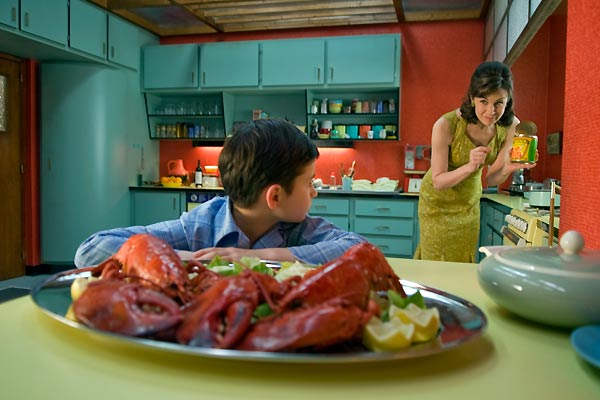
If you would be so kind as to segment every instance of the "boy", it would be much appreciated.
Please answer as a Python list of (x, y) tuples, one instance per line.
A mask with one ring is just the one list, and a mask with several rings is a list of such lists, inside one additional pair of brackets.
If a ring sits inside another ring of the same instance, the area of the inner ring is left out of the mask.
[(138, 233), (149, 233), (166, 241), (184, 257), (192, 257), (208, 261), (217, 255), (230, 260), (236, 260), (245, 255), (267, 260), (288, 261), (299, 261), (312, 264), (321, 264), (340, 256), (350, 247), (366, 240), (360, 235), (342, 230), (322, 218), (306, 216), (312, 201), (317, 195), (312, 183), (318, 151), (309, 138), (292, 124), (285, 121), (263, 119), (242, 124), (227, 140), (219, 157), (219, 169), (226, 197), (217, 197), (184, 214), (177, 220), (161, 222), (151, 225), (112, 229), (96, 233), (82, 243), (76, 252), (75, 263), (79, 268), (98, 264), (114, 254), (129, 237)]

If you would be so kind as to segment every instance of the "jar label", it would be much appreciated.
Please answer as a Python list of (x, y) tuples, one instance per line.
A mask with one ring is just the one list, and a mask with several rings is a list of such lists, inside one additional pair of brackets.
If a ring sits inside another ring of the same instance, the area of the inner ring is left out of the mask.
[(516, 136), (513, 141), (513, 145), (511, 151), (511, 158), (512, 162), (521, 163), (536, 163), (537, 137), (533, 136)]

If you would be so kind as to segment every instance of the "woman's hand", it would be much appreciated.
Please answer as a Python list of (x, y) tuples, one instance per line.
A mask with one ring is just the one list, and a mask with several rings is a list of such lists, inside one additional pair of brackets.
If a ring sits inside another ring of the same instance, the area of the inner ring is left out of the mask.
[(479, 146), (470, 151), (470, 156), (469, 165), (473, 168), (473, 172), (474, 171), (480, 168), (484, 164), (487, 154), (491, 151), (490, 147), (484, 146)]

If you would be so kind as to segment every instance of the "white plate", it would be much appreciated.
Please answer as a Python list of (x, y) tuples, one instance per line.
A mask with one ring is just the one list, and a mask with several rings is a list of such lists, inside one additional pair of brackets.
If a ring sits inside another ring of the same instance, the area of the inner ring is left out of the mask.
[(72, 281), (79, 277), (88, 277), (91, 273), (78, 270), (72, 270), (53, 275), (33, 288), (31, 294), (33, 300), (39, 308), (56, 320), (83, 332), (128, 343), (132, 345), (152, 348), (168, 352), (185, 354), (191, 356), (237, 360), (292, 363), (337, 363), (382, 361), (417, 358), (439, 353), (456, 348), (480, 336), (488, 324), (483, 312), (475, 305), (463, 299), (439, 290), (408, 281), (400, 280), (407, 294), (411, 294), (419, 289), (428, 307), (438, 307), (442, 327), (436, 339), (429, 342), (412, 346), (401, 352), (371, 352), (361, 347), (343, 352), (311, 353), (288, 353), (232, 350), (195, 347), (148, 339), (131, 337), (97, 330), (65, 318), (65, 314), (71, 303), (70, 288)]
[(596, 367), (600, 368), (600, 325), (588, 325), (575, 329), (571, 335), (571, 342), (574, 348), (579, 355), (588, 362)]

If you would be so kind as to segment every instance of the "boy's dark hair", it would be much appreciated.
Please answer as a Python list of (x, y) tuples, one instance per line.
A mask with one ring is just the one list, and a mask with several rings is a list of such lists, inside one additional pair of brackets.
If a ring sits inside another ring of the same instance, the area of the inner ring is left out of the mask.
[(470, 86), (460, 108), (461, 116), (470, 123), (476, 123), (478, 119), (475, 112), (475, 108), (472, 103), (471, 99), (475, 97), (484, 97), (501, 89), (507, 90), (508, 98), (504, 113), (497, 123), (502, 126), (510, 126), (513, 122), (514, 117), (513, 100), (513, 80), (511, 72), (507, 65), (495, 61), (481, 63), (475, 70), (471, 78)]
[(245, 123), (236, 127), (231, 136), (227, 138), (219, 158), (218, 165), (222, 184), (226, 193), (235, 204), (244, 207), (248, 207), (256, 202), (261, 191), (270, 184), (280, 184), (287, 193), (291, 192), (294, 179), (301, 174), (309, 163), (318, 158), (319, 153), (316, 147), (306, 134), (302, 132), (294, 125), (284, 120), (270, 119), (262, 119)]

